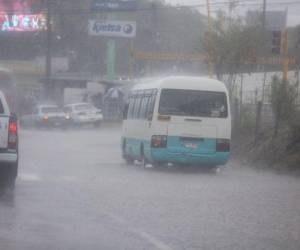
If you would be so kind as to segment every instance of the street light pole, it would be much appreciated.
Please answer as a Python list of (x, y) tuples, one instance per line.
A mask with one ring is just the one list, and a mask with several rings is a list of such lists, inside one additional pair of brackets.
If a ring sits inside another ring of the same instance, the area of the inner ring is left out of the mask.
[(282, 33), (282, 52), (283, 60), (282, 58), (283, 64), (282, 62), (283, 74), (283, 79), (284, 83), (287, 83), (288, 79), (289, 60), (288, 53), (288, 32), (286, 28), (285, 28)]
[[(266, 65), (263, 65), (264, 76), (263, 80), (262, 89), (262, 96), (261, 101), (258, 101), (257, 104), (257, 112), (255, 126), (255, 130), (254, 143), (256, 146), (259, 136), (260, 126), (261, 122), (261, 118), (262, 106), (264, 105), (265, 93), (265, 87), (267, 76)], [(264, 57), (266, 54), (267, 49), (266, 42), (266, 16), (267, 0), (263, 0), (263, 7), (262, 26), (262, 33), (263, 45), (260, 51), (260, 55), (261, 53)]]
[(265, 28), (266, 24), (266, 12), (267, 0), (263, 0), (263, 31), (265, 36), (265, 32), (266, 26)]
[(46, 26), (47, 24), (46, 39), (46, 49), (45, 68), (45, 73), (46, 77), (45, 86), (45, 94), (47, 98), (48, 98), (52, 97), (51, 90), (51, 86), (52, 66), (52, 50), (51, 52), (52, 46), (52, 22), (51, 24), (52, 17), (51, 4), (51, 0), (47, 0), (47, 21)]
[(210, 6), (210, 2), (211, 1), (207, 0), (207, 5), (208, 23), (208, 28), (209, 44), (208, 61), (208, 73), (210, 78), (214, 77), (213, 76), (213, 58), (212, 51), (213, 53), (212, 42), (213, 41), (212, 34), (212, 26), (211, 15)]

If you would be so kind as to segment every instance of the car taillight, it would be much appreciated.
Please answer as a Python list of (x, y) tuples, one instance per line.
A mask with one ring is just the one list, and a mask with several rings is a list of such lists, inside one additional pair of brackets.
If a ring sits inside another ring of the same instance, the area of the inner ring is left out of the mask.
[(218, 152), (229, 152), (230, 150), (230, 140), (228, 139), (217, 139), (216, 150)]
[(49, 119), (48, 115), (44, 115), (43, 120), (45, 122), (47, 122)]
[(151, 147), (154, 148), (166, 148), (167, 146), (167, 136), (163, 135), (154, 135), (153, 137), (152, 135), (151, 143)]
[(18, 128), (17, 124), (17, 120), (11, 118), (9, 122), (8, 133), (9, 131), (8, 142), (8, 148), (11, 149), (16, 149), (17, 147), (18, 136), (17, 135)]

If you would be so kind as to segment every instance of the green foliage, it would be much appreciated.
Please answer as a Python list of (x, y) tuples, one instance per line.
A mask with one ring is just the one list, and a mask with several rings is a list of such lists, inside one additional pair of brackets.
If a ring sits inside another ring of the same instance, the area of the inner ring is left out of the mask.
[(285, 82), (278, 78), (278, 76), (273, 76), (272, 83), (271, 101), (274, 114), (281, 120), (289, 120), (295, 112), (296, 110), (295, 99), (296, 101), (296, 91), (294, 86), (289, 84), (288, 82)]
[(233, 75), (243, 71), (247, 71), (251, 72), (251, 68), (249, 66), (245, 67), (245, 62), (254, 60), (262, 46), (263, 39), (261, 26), (259, 22), (252, 23), (248, 25), (245, 24), (243, 19), (239, 17), (234, 18), (226, 15), (224, 12), (219, 12), (213, 26), (212, 42), (208, 38), (203, 46), (203, 50), (207, 52), (213, 46), (213, 56), (216, 73), (219, 79), (225, 74), (229, 74)]
[(290, 48), (289, 48), (292, 54), (296, 59), (296, 63), (299, 69), (300, 65), (300, 25), (299, 25), (294, 28), (291, 28), (289, 34), (290, 32), (289, 38)]
[(243, 106), (243, 107), (242, 111), (240, 115), (241, 115), (241, 120), (240, 129), (248, 133), (252, 133), (255, 127), (255, 122), (256, 116), (255, 118), (255, 113), (252, 108), (251, 108), (248, 106)]
[(296, 113), (296, 104), (297, 92), (295, 86), (291, 85), (287, 82), (285, 82), (278, 78), (278, 76), (273, 76), (272, 83), (271, 100), (273, 111), (275, 118), (275, 127), (274, 136), (277, 136), (279, 127), (281, 122), (287, 122), (287, 123), (290, 127), (293, 122), (294, 117)]

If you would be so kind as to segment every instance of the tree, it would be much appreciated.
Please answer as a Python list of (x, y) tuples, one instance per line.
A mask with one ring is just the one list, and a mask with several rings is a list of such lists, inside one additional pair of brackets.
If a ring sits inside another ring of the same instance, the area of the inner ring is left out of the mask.
[(290, 34), (290, 41), (291, 47), (290, 45), (291, 54), (295, 57), (296, 61), (295, 67), (296, 66), (295, 70), (297, 81), (296, 83), (297, 87), (297, 93), (299, 94), (300, 76), (300, 25), (299, 25), (294, 28), (291, 29)]
[(296, 107), (295, 102), (297, 95), (295, 90), (295, 86), (289, 84), (289, 82), (285, 82), (280, 79), (275, 75), (272, 80), (272, 85), (271, 99), (272, 107), (275, 119), (274, 133), (274, 137), (277, 137), (278, 133), (278, 131), (282, 122), (285, 121), (290, 122), (293, 118), (294, 115), (296, 111)]
[(230, 93), (234, 87), (235, 79), (238, 74), (247, 72), (251, 72), (252, 68), (251, 64), (246, 63), (250, 61), (254, 62), (258, 54), (263, 42), (261, 25), (258, 21), (255, 23), (247, 25), (242, 17), (234, 17), (228, 16), (223, 12), (219, 11), (213, 24), (212, 41), (206, 40), (203, 47), (203, 51), (205, 52), (209, 51), (209, 46), (213, 46), (213, 58), (216, 74), (218, 79), (222, 79), (225, 74), (228, 75), (227, 82), (230, 84)]

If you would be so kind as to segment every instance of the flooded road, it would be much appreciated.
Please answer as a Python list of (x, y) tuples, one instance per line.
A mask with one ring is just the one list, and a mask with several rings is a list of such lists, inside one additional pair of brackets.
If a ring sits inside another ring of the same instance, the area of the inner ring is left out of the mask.
[(42, 131), (24, 130), (20, 132), (20, 161), (19, 176), (14, 193), (7, 191), (0, 196), (0, 250), (83, 249), (126, 249), (130, 250), (153, 249), (163, 250), (202, 249), (249, 249), (296, 250), (300, 249), (300, 182), (298, 178), (254, 170), (240, 166), (233, 160), (226, 168), (216, 175), (191, 170), (169, 169), (162, 170), (152, 169), (143, 169), (138, 166), (126, 165), (120, 157), (120, 130), (116, 128), (112, 129), (103, 128), (98, 130)]

